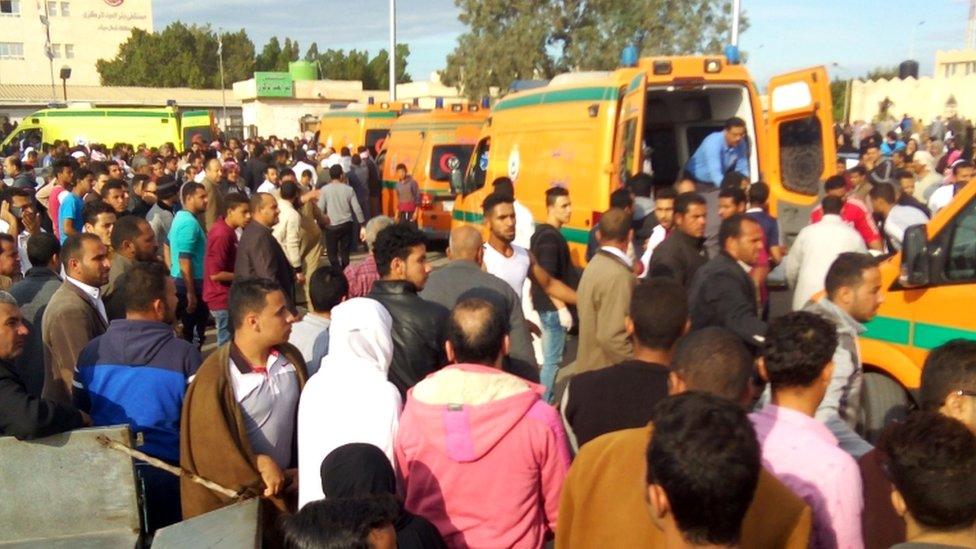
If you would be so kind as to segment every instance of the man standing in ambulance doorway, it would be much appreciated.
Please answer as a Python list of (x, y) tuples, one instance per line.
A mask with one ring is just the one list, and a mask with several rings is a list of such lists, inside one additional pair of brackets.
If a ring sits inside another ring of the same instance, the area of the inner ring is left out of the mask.
[(696, 182), (697, 192), (705, 198), (707, 203), (706, 244), (710, 256), (714, 256), (717, 251), (717, 235), (720, 222), (717, 210), (719, 190), (726, 176), (731, 173), (741, 174), (737, 181), (750, 176), (749, 155), (746, 122), (737, 116), (726, 120), (723, 130), (714, 132), (705, 138), (689, 160), (685, 167), (685, 177), (692, 179)]

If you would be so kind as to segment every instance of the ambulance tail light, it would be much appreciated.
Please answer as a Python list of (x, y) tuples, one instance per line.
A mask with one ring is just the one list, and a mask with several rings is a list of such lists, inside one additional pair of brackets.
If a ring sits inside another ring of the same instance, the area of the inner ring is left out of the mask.
[(464, 106), (461, 104), (453, 104), (452, 107), (452, 112), (463, 112)]
[(672, 65), (671, 61), (667, 60), (657, 60), (653, 62), (653, 75), (666, 75), (671, 74), (672, 70)]
[(603, 212), (597, 211), (593, 211), (591, 217), (591, 227), (595, 227), (598, 223), (602, 216)]
[(390, 103), (386, 102), (384, 102), (380, 104), (380, 105), (382, 109), (389, 109), (390, 107)]
[(468, 105), (468, 112), (478, 112), (479, 110), (479, 106), (474, 104), (470, 104), (472, 105)]
[(721, 72), (722, 66), (721, 60), (717, 59), (706, 59), (704, 62), (704, 72), (707, 73), (712, 74)]
[(423, 210), (431, 210), (433, 207), (434, 200), (432, 195), (428, 193), (421, 193), (421, 199), (420, 208)]

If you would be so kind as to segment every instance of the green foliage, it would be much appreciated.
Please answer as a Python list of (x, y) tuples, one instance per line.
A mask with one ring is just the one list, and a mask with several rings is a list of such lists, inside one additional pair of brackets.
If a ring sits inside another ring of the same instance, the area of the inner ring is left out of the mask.
[(869, 71), (863, 78), (865, 80), (890, 79), (897, 78), (899, 75), (899, 70), (898, 66), (892, 66), (888, 67), (880, 66)]
[[(721, 0), (581, 0), (454, 0), (461, 11), (459, 18), (470, 29), (459, 37), (457, 46), (447, 59), (447, 66), (442, 76), (445, 84), (460, 85), (469, 97), (484, 95), (490, 87), (507, 88), (515, 79), (547, 79), (567, 70), (609, 70), (617, 67), (621, 51), (628, 45), (637, 46), (641, 56), (718, 53), (727, 41), (731, 22), (731, 3)], [(744, 16), (740, 21), (740, 32), (748, 27)]]
[[(103, 85), (167, 87), (220, 88), (220, 82), (217, 34), (208, 26), (186, 25), (176, 21), (158, 33), (150, 33), (134, 28), (128, 40), (120, 46), (118, 54), (113, 60), (99, 60), (96, 65)], [(228, 85), (237, 80), (249, 78), (254, 69), (254, 46), (243, 29), (237, 32), (222, 34), (225, 75), (225, 81)]]
[[(150, 33), (135, 28), (126, 42), (120, 48), (117, 56), (110, 60), (99, 60), (96, 65), (103, 85), (163, 87), (189, 87), (201, 89), (219, 89), (220, 83), (217, 34), (208, 26), (187, 25), (175, 21), (160, 32)], [(372, 58), (367, 51), (330, 49), (320, 53), (317, 44), (313, 42), (302, 58), (299, 42), (286, 37), (282, 43), (277, 36), (272, 37), (256, 56), (255, 46), (243, 29), (236, 32), (223, 32), (221, 36), (223, 43), (224, 83), (228, 87), (235, 82), (252, 78), (255, 71), (288, 71), (288, 63), (301, 58), (318, 64), (321, 78), (348, 80), (362, 80), (366, 89), (387, 89), (389, 80), (387, 50), (381, 50)], [(410, 50), (406, 44), (397, 44), (397, 83), (411, 82), (411, 78), (406, 69)]]
[(830, 87), (834, 121), (841, 123), (845, 123), (844, 115), (847, 98), (848, 80), (843, 80), (835, 79), (830, 82)]

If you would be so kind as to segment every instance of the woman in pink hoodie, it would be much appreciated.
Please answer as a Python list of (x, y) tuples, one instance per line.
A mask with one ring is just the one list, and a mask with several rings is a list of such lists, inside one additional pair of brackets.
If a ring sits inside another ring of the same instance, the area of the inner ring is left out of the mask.
[(570, 462), (567, 440), (557, 411), (540, 399), (545, 388), (501, 371), (501, 361), (509, 347), (503, 318), (488, 301), (475, 298), (461, 301), (455, 308), (448, 323), (447, 355), (454, 364), (428, 376), (409, 391), (394, 448), (398, 467), (404, 483), (406, 509), (433, 522), (449, 547), (465, 548), (539, 548), (555, 529), (560, 496)]

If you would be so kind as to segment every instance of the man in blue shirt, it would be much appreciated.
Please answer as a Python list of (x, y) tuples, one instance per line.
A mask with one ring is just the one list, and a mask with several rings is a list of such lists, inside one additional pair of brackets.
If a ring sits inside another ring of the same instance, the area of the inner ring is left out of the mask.
[(721, 185), (722, 180), (727, 172), (734, 171), (746, 176), (750, 176), (749, 159), (749, 149), (746, 137), (746, 124), (744, 120), (736, 116), (727, 120), (723, 130), (715, 132), (705, 138), (689, 160), (685, 168), (686, 174), (701, 184), (710, 184), (717, 188)]
[(697, 183), (696, 190), (706, 201), (707, 212), (705, 238), (709, 255), (713, 257), (718, 253), (719, 248), (717, 236), (720, 220), (718, 214), (718, 191), (727, 173), (736, 172), (748, 178), (750, 172), (749, 163), (749, 147), (746, 137), (747, 130), (745, 121), (737, 116), (727, 120), (722, 131), (715, 132), (705, 138), (687, 163), (684, 170), (685, 177), (693, 179)]
[(202, 299), (204, 268), (204, 260), (206, 252), (206, 235), (198, 219), (207, 209), (208, 195), (204, 186), (191, 181), (183, 185), (182, 191), (183, 209), (176, 213), (168, 235), (171, 261), (171, 276), (175, 279), (177, 295), (179, 300), (177, 315), (183, 323), (182, 335), (185, 340), (192, 342), (195, 329), (199, 338), (199, 348), (203, 346), (205, 330), (209, 316), (207, 305)]
[(81, 233), (84, 225), (83, 210), (84, 204), (83, 197), (91, 190), (94, 180), (94, 176), (90, 170), (83, 168), (74, 171), (71, 188), (66, 188), (67, 192), (61, 201), (58, 213), (61, 245), (69, 236)]

